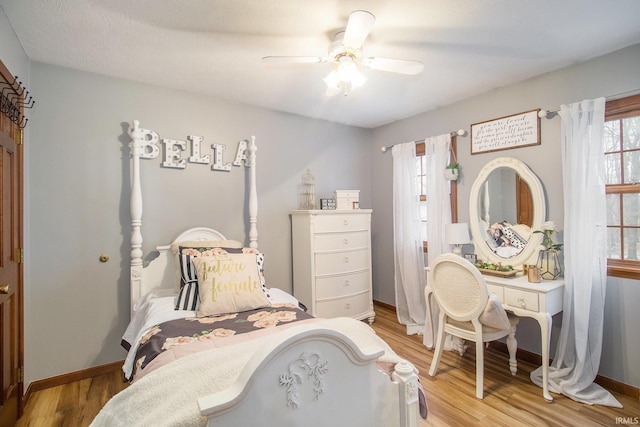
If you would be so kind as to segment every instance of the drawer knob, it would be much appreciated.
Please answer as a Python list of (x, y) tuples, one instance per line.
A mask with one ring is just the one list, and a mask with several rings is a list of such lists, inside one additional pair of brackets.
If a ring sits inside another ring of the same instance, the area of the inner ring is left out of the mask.
[(345, 286), (349, 286), (350, 284), (349, 280), (345, 280)]
[(345, 227), (346, 226), (348, 225), (348, 220), (345, 219), (343, 223), (344, 223)]
[(521, 297), (517, 299), (517, 301), (520, 305), (522, 308), (526, 308), (526, 303), (523, 298), (521, 298)]
[(345, 306), (345, 307), (348, 311), (351, 307), (351, 304), (350, 303), (346, 303)]
[(344, 244), (347, 245), (349, 244), (349, 239), (347, 238), (344, 239)]
[(344, 261), (345, 263), (349, 263), (349, 257), (344, 257)]

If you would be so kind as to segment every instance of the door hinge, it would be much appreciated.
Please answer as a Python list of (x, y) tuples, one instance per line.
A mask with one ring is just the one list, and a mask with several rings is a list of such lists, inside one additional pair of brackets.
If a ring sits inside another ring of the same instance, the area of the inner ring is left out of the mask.
[(24, 383), (24, 367), (19, 367), (17, 370), (18, 383)]
[(23, 263), (23, 249), (21, 248), (16, 248), (15, 253), (15, 261), (19, 264)]
[(21, 130), (23, 129), (17, 129), (16, 135), (15, 135), (14, 139), (16, 144), (18, 145), (22, 145), (23, 144), (24, 132)]

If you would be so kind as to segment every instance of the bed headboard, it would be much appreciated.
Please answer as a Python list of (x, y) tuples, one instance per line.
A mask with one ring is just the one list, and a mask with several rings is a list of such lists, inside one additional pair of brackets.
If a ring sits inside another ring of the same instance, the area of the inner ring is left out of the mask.
[[(131, 159), (131, 195), (130, 204), (132, 231), (131, 240), (131, 265), (130, 282), (131, 312), (135, 312), (136, 304), (143, 296), (154, 290), (174, 288), (176, 271), (172, 253), (170, 249), (172, 243), (191, 240), (227, 240), (223, 234), (210, 228), (202, 227), (192, 228), (183, 232), (169, 244), (156, 247), (160, 255), (147, 266), (143, 268), (142, 233), (142, 187), (140, 177), (140, 159), (143, 155), (145, 147), (149, 145), (148, 136), (150, 131), (140, 128), (138, 120), (134, 120), (129, 130)], [(255, 136), (251, 136), (247, 146), (247, 153), (245, 167), (249, 168), (248, 202), (249, 214), (249, 247), (258, 248), (258, 237), (257, 224), (258, 204), (256, 184), (256, 155), (257, 147), (255, 141)]]

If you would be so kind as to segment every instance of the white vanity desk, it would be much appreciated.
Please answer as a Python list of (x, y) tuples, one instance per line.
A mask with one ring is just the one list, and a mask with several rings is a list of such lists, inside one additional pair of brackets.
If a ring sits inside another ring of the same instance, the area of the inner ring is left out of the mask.
[[(506, 278), (487, 275), (483, 275), (487, 284), (488, 290), (498, 296), (504, 308), (519, 316), (533, 318), (539, 323), (541, 334), (543, 381), (543, 396), (548, 401), (552, 401), (553, 397), (549, 394), (548, 385), (549, 351), (552, 321), (552, 316), (562, 311), (563, 307), (564, 279), (545, 281), (538, 283), (530, 283), (525, 275), (520, 274), (511, 278)], [(427, 314), (427, 320), (432, 319), (431, 310), (431, 304), (435, 304), (431, 297), (431, 288), (427, 283), (425, 290), (425, 295)], [(427, 275), (429, 267), (424, 269)], [(434, 330), (432, 336), (436, 336)]]

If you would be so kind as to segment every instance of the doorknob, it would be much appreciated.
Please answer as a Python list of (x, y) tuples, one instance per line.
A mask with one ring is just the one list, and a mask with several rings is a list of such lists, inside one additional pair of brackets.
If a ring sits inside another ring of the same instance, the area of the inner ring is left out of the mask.
[(8, 284), (2, 284), (4, 285), (0, 285), (0, 294), (8, 294), (10, 289), (10, 285)]

